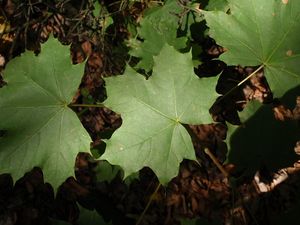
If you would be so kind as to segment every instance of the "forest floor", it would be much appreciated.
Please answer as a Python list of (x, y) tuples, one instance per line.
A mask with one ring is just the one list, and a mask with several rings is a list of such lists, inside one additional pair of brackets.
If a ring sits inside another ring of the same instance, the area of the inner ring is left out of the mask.
[[(234, 164), (225, 164), (227, 149), (225, 141), (227, 128), (225, 121), (235, 124), (240, 124), (238, 113), (249, 100), (256, 99), (264, 103), (272, 102), (274, 115), (278, 120), (284, 120), (292, 116), (292, 111), (272, 99), (272, 94), (262, 73), (259, 73), (228, 97), (211, 108), (211, 113), (218, 124), (189, 126), (198, 160), (204, 163), (200, 164), (186, 160), (181, 163), (179, 175), (165, 187), (160, 186), (156, 177), (150, 169), (145, 168), (140, 171), (139, 178), (128, 184), (122, 180), (120, 171), (111, 181), (98, 181), (95, 170), (101, 162), (93, 159), (91, 155), (82, 153), (77, 156), (75, 167), (76, 177), (68, 179), (59, 189), (55, 197), (50, 184), (44, 182), (42, 172), (39, 168), (35, 168), (14, 183), (8, 174), (0, 174), (0, 225), (52, 224), (49, 218), (61, 219), (72, 224), (78, 224), (79, 211), (78, 204), (87, 209), (95, 209), (107, 222), (115, 225), (150, 224), (195, 224), (192, 219), (201, 218), (202, 224), (265, 224), (278, 224), (277, 217), (295, 207), (299, 198), (300, 178), (300, 162), (277, 171), (269, 171), (263, 167), (255, 174), (245, 176)], [(9, 25), (9, 33), (2, 32), (0, 43), (0, 70), (4, 70), (10, 59), (18, 56), (27, 49), (39, 54), (41, 43), (45, 42), (52, 32), (63, 44), (70, 44), (73, 63), (86, 63), (85, 73), (79, 89), (73, 101), (77, 103), (102, 102), (106, 97), (103, 77), (121, 74), (129, 61), (128, 50), (123, 42), (130, 35), (125, 25), (129, 18), (136, 21), (143, 13), (146, 6), (138, 2), (129, 8), (121, 8), (118, 1), (103, 1), (110, 13), (114, 15), (114, 24), (103, 35), (95, 25), (98, 22), (92, 14), (93, 4), (88, 1), (59, 1), (52, 3), (45, 1), (24, 1), (18, 4), (9, 0), (0, 2), (0, 30)], [(227, 67), (223, 62), (215, 60), (224, 50), (212, 40), (205, 38), (199, 41), (204, 50), (201, 54), (202, 65), (195, 69), (195, 73), (200, 76), (213, 76), (223, 71), (217, 89), (220, 94), (224, 94), (253, 71), (256, 68)], [(106, 108), (76, 108), (79, 118), (93, 139), (92, 148), (100, 152), (104, 144), (101, 140), (110, 136), (123, 123), (120, 116)], [(214, 161), (215, 158), (222, 166), (222, 172)], [(0, 78), (0, 88), (6, 82)], [(299, 145), (294, 148), (299, 153)], [(210, 149), (205, 154), (205, 149)]]

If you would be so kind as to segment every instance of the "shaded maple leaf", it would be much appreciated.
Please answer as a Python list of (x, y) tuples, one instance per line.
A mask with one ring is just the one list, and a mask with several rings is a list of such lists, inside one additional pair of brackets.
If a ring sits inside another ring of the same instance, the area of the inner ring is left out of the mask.
[(4, 77), (7, 83), (7, 85), (0, 89), (0, 130), (6, 130), (5, 135), (0, 138), (0, 173), (11, 173), (15, 181), (35, 166), (42, 167), (45, 181), (50, 183), (56, 188), (68, 177), (74, 175), (74, 164), (76, 156), (78, 152), (88, 152), (91, 139), (74, 112), (68, 106), (76, 92), (81, 80), (84, 69), (84, 64), (72, 65), (68, 46), (62, 46), (58, 41), (51, 37), (42, 47), (42, 53), (38, 56), (34, 56), (34, 52), (26, 52), (20, 57), (15, 58), (9, 62), (4, 72)]

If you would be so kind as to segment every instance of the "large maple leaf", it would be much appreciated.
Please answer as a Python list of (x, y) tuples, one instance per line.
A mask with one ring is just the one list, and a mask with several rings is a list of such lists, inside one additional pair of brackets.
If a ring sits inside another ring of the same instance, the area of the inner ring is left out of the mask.
[(121, 128), (118, 129), (107, 142), (105, 154), (100, 158), (108, 160), (112, 164), (120, 165), (124, 170), (126, 176), (137, 171), (146, 166), (150, 167), (157, 175), (161, 183), (166, 183), (172, 178), (177, 175), (179, 165), (183, 158), (195, 160), (195, 155), (190, 136), (182, 124), (200, 124), (213, 122), (208, 110), (217, 96), (215, 88), (217, 77), (209, 78), (199, 78), (194, 74), (192, 58), (191, 54), (182, 54), (178, 52), (171, 46), (165, 45), (159, 55), (154, 60), (153, 75), (147, 80), (143, 75), (139, 74), (128, 66), (124, 75), (105, 79), (108, 98), (104, 103), (107, 107), (121, 114), (123, 121)]
[(50, 38), (42, 47), (41, 55), (35, 57), (32, 52), (26, 52), (20, 57), (15, 58), (9, 62), (4, 72), (4, 77), (7, 83), (7, 85), (0, 89), (0, 130), (5, 130), (5, 135), (0, 138), (0, 173), (11, 173), (15, 181), (19, 178), (26, 172), (37, 166), (43, 169), (45, 181), (49, 182), (56, 188), (68, 177), (74, 175), (74, 164), (77, 153), (89, 151), (90, 137), (81, 124), (75, 113), (68, 107), (80, 83), (84, 68), (84, 64), (78, 65), (71, 65), (69, 47), (63, 46), (54, 38)]
[(299, 65), (300, 61), (300, 5), (298, 0), (238, 0), (228, 0), (230, 8), (230, 15), (220, 11), (214, 12), (204, 12), (207, 23), (210, 28), (210, 35), (216, 40), (218, 44), (226, 48), (226, 52), (220, 56), (221, 60), (230, 65), (255, 66), (263, 65), (265, 74), (272, 90), (276, 97), (280, 97), (287, 91), (295, 87), (300, 84), (300, 69)]

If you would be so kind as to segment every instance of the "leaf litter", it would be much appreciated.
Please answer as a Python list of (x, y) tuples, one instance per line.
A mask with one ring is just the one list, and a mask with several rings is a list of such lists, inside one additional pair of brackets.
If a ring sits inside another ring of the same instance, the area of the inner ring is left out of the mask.
[[(255, 176), (256, 181), (251, 177), (243, 177), (236, 182), (236, 190), (234, 190), (235, 201), (232, 202), (233, 191), (227, 180), (203, 152), (203, 146), (208, 146), (222, 163), (227, 150), (224, 141), (227, 126), (204, 125), (190, 128), (195, 134), (193, 140), (198, 160), (206, 163), (202, 167), (190, 161), (185, 161), (181, 164), (179, 175), (169, 185), (166, 189), (161, 189), (145, 216), (142, 224), (179, 224), (179, 216), (191, 218), (195, 217), (216, 218), (240, 224), (250, 224), (254, 221), (264, 225), (271, 219), (267, 216), (281, 213), (292, 207), (299, 184), (299, 166), (296, 162), (294, 167), (287, 167), (288, 179), (275, 187), (271, 192), (264, 193), (256, 186), (263, 185), (267, 188), (271, 187), (274, 172), (261, 170)], [(99, 162), (95, 162), (88, 154), (79, 154), (76, 163), (77, 180), (68, 179), (58, 191), (58, 194), (54, 197), (52, 187), (43, 181), (42, 172), (36, 168), (15, 183), (14, 187), (11, 177), (5, 174), (0, 176), (0, 201), (5, 211), (1, 211), (1, 221), (7, 221), (11, 224), (21, 221), (25, 224), (48, 224), (48, 218), (53, 217), (75, 224), (79, 213), (77, 202), (89, 209), (96, 208), (107, 222), (112, 220), (114, 224), (133, 224), (135, 219), (140, 215), (157, 184), (157, 180), (151, 170), (143, 169), (140, 173), (140, 180), (134, 180), (129, 186), (125, 185), (119, 174), (111, 183), (95, 181), (94, 169)], [(231, 102), (226, 115), (222, 112), (227, 104), (220, 105), (222, 114), (221, 121), (235, 121), (238, 125), (239, 121), (237, 115), (237, 111), (242, 109), (249, 100), (258, 99), (263, 102), (270, 102), (270, 93), (269, 88), (265, 83), (263, 76), (259, 75), (254, 77), (238, 92), (233, 94), (228, 101)], [(92, 51), (78, 43), (77, 45), (84, 49), (84, 55), (75, 60), (82, 61), (86, 55), (96, 54), (89, 64), (93, 68), (87, 68), (81, 90), (87, 88), (94, 99), (102, 101), (105, 94), (100, 74), (119, 74), (110, 68), (117, 68), (118, 72), (122, 70), (122, 66), (109, 66), (101, 68), (103, 58), (106, 54), (93, 53), (96, 48), (102, 49), (99, 40), (92, 44)], [(120, 118), (111, 112), (100, 109), (90, 109), (82, 114), (81, 119), (96, 143), (102, 140), (98, 133), (102, 128), (113, 130), (120, 126)], [(274, 109), (277, 118), (281, 120), (294, 119), (299, 120), (299, 102), (298, 100), (295, 109), (289, 109), (279, 102)], [(230, 78), (225, 78), (220, 93), (234, 80), (240, 80), (248, 74), (247, 68), (231, 67), (229, 74), (240, 74)], [(3, 51), (6, 59), (10, 58), (7, 52), (15, 55), (24, 50), (24, 40), (16, 44), (13, 51)], [(73, 101), (77, 103), (89, 102), (79, 90), (77, 98)], [(10, 1), (5, 6), (10, 14), (14, 11)], [(232, 175), (238, 178), (242, 172), (233, 170)], [(214, 51), (208, 51), (212, 58), (219, 54)], [(208, 49), (215, 46), (207, 45)], [(5, 46), (12, 45), (10, 41)], [(299, 143), (294, 149), (299, 149)], [(233, 165), (227, 164), (229, 168)], [(266, 205), (275, 207), (264, 207)], [(57, 33), (61, 31), (55, 29)], [(269, 177), (268, 182), (265, 177)]]

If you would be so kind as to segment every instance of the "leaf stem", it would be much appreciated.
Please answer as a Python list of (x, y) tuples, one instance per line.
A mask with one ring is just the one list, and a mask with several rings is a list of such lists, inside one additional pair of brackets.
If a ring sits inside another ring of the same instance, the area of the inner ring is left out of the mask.
[(145, 208), (139, 218), (137, 222), (136, 221), (136, 225), (139, 225), (142, 221), (143, 218), (154, 199), (161, 186), (161, 183), (159, 183), (156, 188), (152, 195), (151, 196)]
[(236, 86), (231, 89), (224, 95), (215, 102), (215, 104), (219, 103), (220, 102), (228, 96), (239, 87), (243, 84), (249, 79), (262, 69), (264, 66), (264, 64), (262, 64), (262, 65), (258, 67), (258, 68), (245, 78), (236, 85), (238, 86)]
[(254, 75), (261, 70), (264, 66), (264, 64), (263, 64), (260, 66), (253, 72), (245, 78), (240, 82), (238, 83), (237, 87), (238, 87), (244, 83)]
[(67, 106), (72, 107), (77, 107), (92, 108), (101, 108), (105, 107), (104, 104), (100, 103), (96, 104), (72, 104), (72, 103)]

